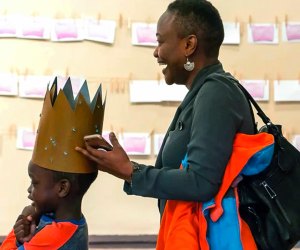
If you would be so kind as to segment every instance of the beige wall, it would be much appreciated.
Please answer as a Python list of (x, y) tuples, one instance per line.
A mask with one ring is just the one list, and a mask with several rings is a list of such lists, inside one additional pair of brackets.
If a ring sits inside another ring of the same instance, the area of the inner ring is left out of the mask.
[[(52, 17), (75, 17), (92, 16), (121, 21), (117, 28), (115, 43), (110, 46), (86, 41), (75, 43), (58, 43), (16, 39), (0, 39), (0, 71), (18, 70), (20, 74), (26, 71), (31, 74), (42, 74), (46, 72), (63, 72), (68, 71), (70, 75), (82, 75), (86, 77), (92, 92), (101, 81), (107, 93), (107, 106), (104, 124), (104, 129), (109, 131), (112, 127), (115, 131), (164, 132), (175, 111), (175, 105), (130, 105), (128, 93), (128, 79), (156, 79), (161, 71), (152, 55), (154, 48), (138, 47), (132, 46), (127, 21), (156, 21), (170, 1), (164, 0), (108, 0), (96, 1), (88, 0), (50, 1), (40, 0), (16, 1), (2, 0), (0, 4), (0, 10), (7, 13), (33, 14)], [(282, 79), (299, 79), (299, 54), (300, 44), (286, 44), (281, 42), (277, 45), (252, 45), (247, 43), (246, 26), (250, 16), (253, 22), (271, 22), (277, 19), (281, 24), (287, 14), (290, 21), (300, 21), (298, 10), (300, 6), (297, 0), (278, 1), (280, 0), (251, 1), (229, 0), (231, 1), (214, 0), (213, 2), (219, 10), (224, 21), (240, 21), (242, 28), (241, 44), (237, 46), (223, 46), (220, 58), (226, 70), (234, 72), (237, 77), (252, 79), (271, 79), (271, 100), (261, 105), (273, 121), (282, 123), (289, 135), (300, 132), (299, 103), (275, 104), (272, 97), (272, 83), (278, 76)], [(16, 150), (15, 126), (27, 127), (36, 126), (43, 101), (0, 96), (0, 198), (0, 235), (5, 235), (13, 225), (16, 218), (24, 206), (28, 204), (26, 188), (29, 184), (27, 173), (27, 164), (32, 152)], [(155, 200), (144, 198), (126, 196), (122, 191), (122, 181), (101, 172), (98, 178), (85, 197), (83, 209), (89, 223), (90, 234), (152, 234), (158, 232), (159, 218)], [(155, 158), (152, 154), (150, 157), (132, 158), (147, 164), (154, 164)], [(118, 84), (121, 89), (125, 86), (124, 91), (117, 91)]]

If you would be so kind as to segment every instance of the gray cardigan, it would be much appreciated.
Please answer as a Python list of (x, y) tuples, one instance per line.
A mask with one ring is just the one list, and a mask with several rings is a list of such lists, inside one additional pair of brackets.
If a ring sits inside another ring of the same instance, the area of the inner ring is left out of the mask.
[[(250, 134), (254, 134), (254, 127), (248, 102), (234, 81), (228, 78), (220, 77), (220, 75), (229, 76), (229, 73), (225, 73), (221, 63), (208, 66), (199, 72), (193, 82), (191, 88), (178, 108), (166, 134), (155, 164), (156, 167), (139, 164), (140, 171), (134, 172), (131, 185), (125, 181), (124, 190), (127, 194), (158, 198), (159, 202), (160, 213), (162, 214), (166, 200), (207, 201), (214, 197), (218, 191), (223, 175), (226, 166), (232, 151), (233, 141), (236, 133), (239, 132)], [(186, 154), (188, 155), (188, 170), (179, 170), (181, 162)]]

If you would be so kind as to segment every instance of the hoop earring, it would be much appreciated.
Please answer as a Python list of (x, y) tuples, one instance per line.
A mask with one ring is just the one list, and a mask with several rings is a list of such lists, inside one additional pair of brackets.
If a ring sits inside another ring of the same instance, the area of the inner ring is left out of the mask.
[(187, 60), (185, 64), (184, 63), (184, 68), (185, 70), (190, 72), (191, 71), (193, 70), (195, 65), (194, 66), (194, 62), (190, 62), (187, 56)]

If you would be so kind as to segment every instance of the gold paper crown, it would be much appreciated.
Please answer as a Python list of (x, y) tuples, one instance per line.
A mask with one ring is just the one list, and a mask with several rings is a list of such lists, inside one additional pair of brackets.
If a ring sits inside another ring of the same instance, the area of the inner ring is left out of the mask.
[(75, 150), (75, 146), (84, 147), (84, 143), (83, 136), (90, 134), (102, 134), (105, 103), (102, 102), (102, 90), (100, 85), (92, 101), (90, 101), (89, 92), (86, 81), (84, 83), (75, 99), (74, 98), (70, 77), (67, 81), (63, 89), (57, 90), (57, 77), (53, 83), (51, 89), (47, 88), (41, 115), (31, 162), (45, 168), (58, 171), (73, 173), (89, 173), (97, 171), (95, 164), (90, 161), (80, 153)]

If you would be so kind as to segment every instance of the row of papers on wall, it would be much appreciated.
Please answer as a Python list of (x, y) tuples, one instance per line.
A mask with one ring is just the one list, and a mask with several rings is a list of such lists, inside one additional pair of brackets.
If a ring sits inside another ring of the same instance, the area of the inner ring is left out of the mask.
[[(37, 16), (12, 15), (0, 17), (0, 37), (5, 38), (10, 37), (28, 39), (50, 40), (56, 42), (80, 41), (87, 40), (111, 44), (115, 42), (116, 21), (112, 20), (105, 20), (92, 18), (72, 19), (55, 19)], [(275, 23), (249, 23), (247, 26), (247, 35), (249, 43), (278, 44), (279, 40), (279, 24)], [(131, 28), (131, 41), (133, 45), (150, 46), (157, 46), (156, 29), (157, 23), (134, 22), (127, 26)], [(282, 42), (300, 42), (300, 22), (283, 22), (281, 25)], [(224, 28), (225, 36), (223, 44), (240, 44), (240, 39), (241, 35), (239, 22), (224, 22)]]
[[(154, 155), (158, 155), (159, 150), (162, 144), (165, 134), (161, 133), (153, 133), (153, 137), (151, 133), (137, 133), (133, 132), (127, 133), (119, 133), (118, 139), (120, 144), (124, 149), (128, 155), (133, 155), (150, 156), (152, 151)], [(27, 128), (17, 128), (17, 141), (16, 146), (18, 149), (29, 150), (33, 149), (36, 136), (36, 132), (31, 129)], [(300, 151), (300, 135), (294, 135), (292, 142), (295, 147)], [(109, 142), (109, 131), (104, 131), (101, 135)], [(153, 145), (153, 152), (152, 150), (152, 144)]]
[[(175, 102), (179, 102), (183, 100), (188, 91), (188, 89), (183, 85), (172, 84), (171, 86), (166, 84), (164, 80), (133, 80), (129, 82), (129, 94), (131, 103), (144, 103)], [(43, 99), (45, 95), (48, 85), (53, 82), (55, 76), (39, 76), (35, 75), (19, 76), (8, 73), (0, 73), (0, 95), (7, 96), (18, 96), (24, 98), (36, 98)], [(300, 80), (273, 80), (274, 96), (274, 102), (300, 102)], [(248, 91), (256, 101), (268, 101), (270, 98), (269, 90), (270, 90), (270, 80), (241, 80), (240, 82)], [(85, 81), (84, 77), (71, 76), (70, 78), (72, 85), (74, 96), (76, 96)], [(58, 87), (62, 89), (68, 77), (64, 76), (57, 76)]]
[[(49, 84), (51, 88), (51, 85), (55, 78), (57, 79), (57, 84), (59, 89), (63, 88), (66, 82), (69, 77), (65, 76), (42, 76), (32, 75), (22, 76), (18, 76), (14, 74), (5, 73), (1, 74), (0, 72), (0, 95), (13, 96), (18, 96), (24, 98), (30, 98), (43, 99), (46, 93)], [(81, 88), (85, 81), (84, 77), (71, 76), (70, 78), (72, 86), (74, 97), (78, 94)]]
[[(130, 82), (130, 101), (133, 103), (153, 103), (167, 101), (182, 101), (188, 91), (184, 85), (178, 85), (174, 84), (170, 86), (165, 83), (164, 80), (159, 81), (151, 80), (135, 80)], [(300, 102), (300, 80), (276, 80), (273, 82), (274, 92), (274, 101), (279, 102)], [(241, 80), (240, 82), (247, 90), (256, 101), (268, 101), (270, 97), (269, 91), (270, 87), (270, 80)]]
[[(118, 139), (120, 144), (124, 149), (128, 155), (151, 155), (152, 149), (155, 156), (157, 155), (161, 146), (163, 141), (164, 135), (163, 133), (136, 133), (132, 132), (126, 133), (119, 133)], [(36, 132), (31, 128), (18, 127), (17, 130), (17, 136), (16, 145), (17, 149), (28, 150), (33, 150), (34, 145), (36, 136)], [(102, 136), (109, 142), (109, 131), (103, 131)], [(152, 143), (153, 145), (153, 150), (152, 147)]]

